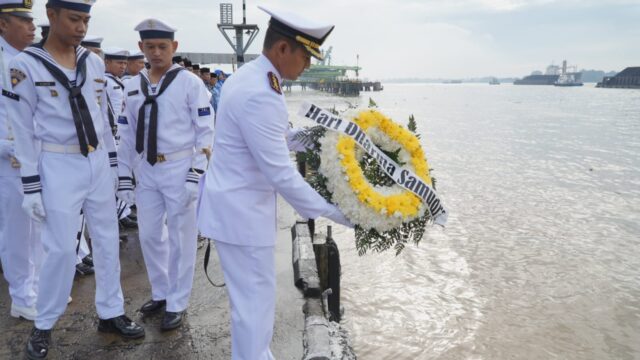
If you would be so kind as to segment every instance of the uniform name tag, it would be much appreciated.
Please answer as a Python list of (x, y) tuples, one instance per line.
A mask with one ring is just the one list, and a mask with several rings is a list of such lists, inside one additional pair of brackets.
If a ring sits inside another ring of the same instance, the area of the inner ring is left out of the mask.
[(40, 87), (46, 87), (55, 86), (55, 82), (35, 82), (35, 86)]
[(204, 108), (199, 108), (198, 110), (198, 114), (200, 117), (207, 116), (211, 115), (211, 109), (210, 107), (206, 107)]
[(128, 125), (128, 122), (127, 117), (123, 116), (119, 116), (118, 119), (118, 124), (127, 125)]
[(139, 90), (136, 90), (128, 92), (127, 96), (128, 95), (129, 96), (133, 96), (138, 94), (139, 92)]
[(16, 94), (3, 89), (2, 91), (2, 95), (6, 97), (15, 101), (20, 101), (20, 99), (19, 95)]
[(113, 89), (119, 89), (122, 87), (118, 86), (114, 86)]

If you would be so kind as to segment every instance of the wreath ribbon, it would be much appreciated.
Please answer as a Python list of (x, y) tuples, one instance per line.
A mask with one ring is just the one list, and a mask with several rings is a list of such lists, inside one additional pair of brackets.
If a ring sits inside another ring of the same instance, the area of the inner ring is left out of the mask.
[(298, 115), (312, 121), (329, 130), (334, 131), (351, 138), (368, 154), (377, 162), (381, 169), (400, 186), (411, 192), (420, 198), (425, 204), (435, 224), (443, 226), (447, 223), (448, 214), (434, 189), (411, 170), (398, 164), (377, 147), (362, 128), (352, 121), (342, 119), (328, 111), (308, 102), (304, 102), (298, 111)]

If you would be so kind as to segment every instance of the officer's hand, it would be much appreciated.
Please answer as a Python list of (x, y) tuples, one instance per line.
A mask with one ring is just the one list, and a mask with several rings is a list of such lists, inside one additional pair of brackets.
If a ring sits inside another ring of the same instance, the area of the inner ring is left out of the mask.
[(328, 215), (326, 217), (331, 220), (337, 223), (345, 226), (350, 228), (354, 228), (354, 226), (345, 216), (334, 204), (333, 206), (333, 211)]
[(33, 194), (28, 194), (24, 195), (22, 206), (23, 210), (34, 220), (38, 222), (44, 222), (46, 215), (43, 205), (41, 193), (35, 193)]
[(129, 205), (135, 205), (135, 198), (133, 180), (131, 177), (119, 177), (118, 182), (117, 197)]

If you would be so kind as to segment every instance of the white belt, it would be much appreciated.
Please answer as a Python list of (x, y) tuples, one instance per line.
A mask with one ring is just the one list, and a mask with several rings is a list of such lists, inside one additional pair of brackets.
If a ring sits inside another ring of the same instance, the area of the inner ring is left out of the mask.
[[(64, 154), (80, 154), (81, 150), (80, 145), (63, 145), (43, 142), (41, 147), (42, 151), (49, 152)], [(89, 145), (87, 146), (89, 147), (88, 152), (90, 153), (97, 150)], [(100, 143), (97, 148), (99, 149), (102, 147)]]
[[(192, 156), (194, 153), (193, 149), (185, 149), (187, 150), (183, 150), (171, 153), (162, 154), (158, 154), (157, 157), (157, 162), (160, 163), (168, 161), (175, 161), (184, 159)], [(146, 154), (145, 152), (144, 158), (146, 159)]]

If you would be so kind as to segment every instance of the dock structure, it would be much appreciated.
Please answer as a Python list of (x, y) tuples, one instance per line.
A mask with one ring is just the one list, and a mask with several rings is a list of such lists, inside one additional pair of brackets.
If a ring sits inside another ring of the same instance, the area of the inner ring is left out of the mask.
[(618, 74), (612, 77), (604, 77), (602, 81), (597, 84), (596, 87), (601, 88), (619, 88), (636, 89), (640, 89), (640, 67), (628, 67)]

